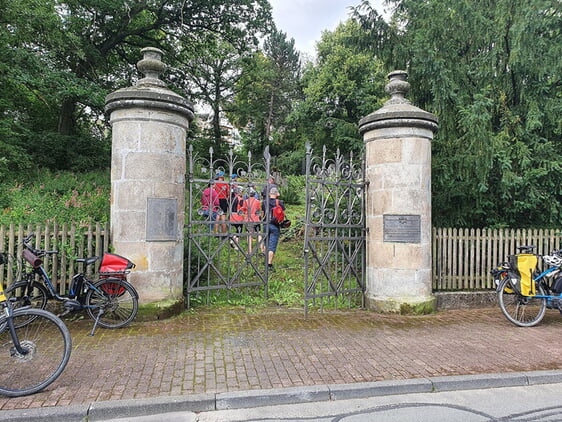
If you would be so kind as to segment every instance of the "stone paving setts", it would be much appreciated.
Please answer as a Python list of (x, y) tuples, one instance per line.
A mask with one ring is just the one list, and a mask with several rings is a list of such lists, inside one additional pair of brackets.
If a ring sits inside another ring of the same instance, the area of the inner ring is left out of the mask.
[(251, 313), (224, 311), (189, 313), (166, 320), (147, 322), (133, 322), (128, 328), (116, 330), (98, 329), (94, 337), (88, 336), (92, 324), (91, 320), (67, 321), (73, 340), (73, 350), (70, 362), (61, 377), (45, 390), (32, 396), (17, 398), (0, 398), (0, 410), (74, 405), (102, 401), (301, 386), (365, 382), (456, 375), (562, 369), (562, 348), (558, 347), (562, 324), (562, 316), (556, 311), (548, 311), (541, 325), (531, 328), (519, 328), (507, 321), (498, 308), (451, 310), (424, 316), (383, 315), (367, 311), (328, 312), (306, 316), (300, 311)]

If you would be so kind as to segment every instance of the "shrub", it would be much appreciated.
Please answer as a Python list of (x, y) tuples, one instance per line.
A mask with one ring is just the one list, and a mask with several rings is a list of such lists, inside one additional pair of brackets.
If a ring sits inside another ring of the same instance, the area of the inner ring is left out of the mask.
[(281, 186), (280, 189), (281, 198), (285, 203), (297, 205), (303, 203), (305, 192), (306, 180), (305, 176), (288, 176), (286, 186)]

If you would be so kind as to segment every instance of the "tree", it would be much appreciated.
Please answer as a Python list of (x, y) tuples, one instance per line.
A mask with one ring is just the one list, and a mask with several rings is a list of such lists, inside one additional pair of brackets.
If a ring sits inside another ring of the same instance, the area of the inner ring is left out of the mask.
[(558, 1), (544, 0), (534, 1), (512, 0), (499, 1), (437, 0), (415, 1), (396, 1), (398, 18), (403, 28), (396, 56), (408, 68), (413, 85), (412, 97), (416, 104), (437, 114), (440, 121), (440, 129), (433, 146), (434, 178), (434, 220), (441, 225), (457, 225), (482, 226), (506, 225), (514, 227), (557, 225), (561, 211), (562, 177), (559, 155), (562, 151), (560, 118), (561, 104), (562, 65), (559, 59), (562, 51), (562, 13)]
[[(11, 103), (0, 93), (6, 107), (25, 123), (22, 127), (11, 126), (10, 132), (16, 137), (20, 136), (30, 151), (41, 151), (41, 139), (50, 139), (50, 146), (57, 147), (55, 158), (57, 166), (69, 166), (69, 161), (65, 155), (58, 156), (58, 152), (77, 152), (77, 146), (90, 148), (103, 142), (103, 130), (95, 131), (98, 127), (105, 129), (103, 111), (105, 95), (115, 89), (129, 84), (135, 73), (133, 65), (139, 58), (139, 49), (151, 45), (173, 53), (198, 40), (205, 34), (214, 34), (242, 50), (256, 42), (260, 31), (266, 30), (270, 19), (270, 6), (267, 0), (197, 0), (183, 1), (153, 0), (132, 1), (126, 0), (70, 0), (63, 2), (51, 0), (3, 0), (1, 39), (3, 49), (9, 53), (0, 58), (0, 64), (14, 71), (0, 78), (19, 93), (19, 103)], [(34, 139), (37, 130), (33, 123), (41, 127), (40, 139)]]
[(264, 44), (264, 52), (271, 64), (272, 70), (265, 133), (266, 139), (270, 136), (272, 131), (272, 127), (280, 127), (283, 122), (289, 113), (291, 109), (292, 102), (298, 94), (298, 83), (301, 67), (299, 54), (295, 49), (295, 44), (294, 39), (287, 40), (286, 34), (281, 31), (273, 31)]
[(186, 91), (193, 100), (201, 102), (211, 108), (212, 124), (210, 136), (211, 145), (217, 155), (222, 155), (227, 146), (224, 141), (221, 123), (221, 117), (225, 108), (234, 94), (234, 88), (241, 74), (240, 62), (245, 53), (239, 53), (232, 44), (213, 37), (207, 37), (203, 45), (191, 46), (178, 56), (179, 65), (177, 69), (177, 76), (176, 85)]
[(354, 13), (363, 30), (360, 45), (374, 45), (391, 69), (407, 69), (413, 88), (409, 96), (413, 103), (438, 115), (440, 128), (433, 142), (433, 218), (436, 225), (487, 227), (493, 226), (532, 227), (557, 225), (561, 209), (560, 137), (562, 132), (559, 117), (561, 109), (561, 43), (562, 13), (558, 0), (523, 1), (457, 0), (389, 0), (395, 9), (392, 20), (386, 31), (377, 14), (370, 10), (366, 0)]
[(293, 135), (303, 143), (308, 140), (317, 151), (321, 151), (324, 144), (333, 152), (338, 148), (344, 153), (352, 151), (359, 153), (363, 151), (363, 143), (358, 131), (358, 123), (361, 118), (374, 111), (382, 105), (381, 101), (384, 97), (384, 83), (387, 72), (382, 61), (374, 57), (372, 50), (366, 50), (356, 41), (361, 35), (362, 29), (356, 20), (350, 19), (336, 28), (334, 32), (324, 31), (317, 47), (318, 60), (316, 64), (309, 63), (305, 69), (302, 82), (304, 94), (304, 99), (295, 106), (295, 110), (290, 119)]
[(287, 40), (285, 32), (274, 30), (264, 42), (263, 51), (258, 51), (242, 61), (242, 75), (236, 86), (236, 95), (230, 107), (229, 117), (240, 127), (245, 129), (245, 141), (247, 149), (255, 153), (261, 153), (266, 145), (270, 145), (272, 154), (276, 155), (285, 149), (271, 141), (285, 130), (285, 121), (299, 95), (300, 62), (299, 53), (295, 50), (294, 39)]

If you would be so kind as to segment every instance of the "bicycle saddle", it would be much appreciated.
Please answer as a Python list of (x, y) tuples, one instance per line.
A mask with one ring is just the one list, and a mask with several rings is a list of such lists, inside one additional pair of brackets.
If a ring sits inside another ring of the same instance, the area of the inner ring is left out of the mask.
[(98, 256), (93, 256), (95, 257), (83, 258), (79, 258), (75, 259), (76, 262), (81, 263), (85, 263), (86, 265), (87, 266), (92, 264), (96, 262), (99, 258)]
[(525, 245), (523, 246), (519, 246), (515, 249), (519, 250), (519, 253), (533, 253), (533, 250), (537, 247), (534, 245)]

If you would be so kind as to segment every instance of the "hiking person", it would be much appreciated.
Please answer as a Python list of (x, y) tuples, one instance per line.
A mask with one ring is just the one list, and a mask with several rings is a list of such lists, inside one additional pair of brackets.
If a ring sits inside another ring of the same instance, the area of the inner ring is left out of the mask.
[[(246, 227), (249, 234), (248, 241), (248, 250), (251, 255), (252, 251), (252, 247), (253, 237), (257, 237), (258, 244), (260, 244), (262, 240), (260, 234), (261, 226), (259, 223), (262, 217), (262, 209), (261, 211), (262, 202), (258, 198), (257, 192), (252, 188), (250, 188), (246, 200), (245, 198), (246, 208), (245, 221), (247, 222)], [(266, 253), (262, 244), (262, 246), (262, 252)]]
[(231, 224), (235, 229), (235, 231), (238, 235), (235, 234), (230, 241), (230, 245), (233, 247), (239, 246), (239, 234), (242, 233), (243, 223), (246, 219), (247, 212), (247, 208), (246, 201), (243, 196), (242, 187), (235, 187), (232, 191), (232, 202), (230, 216), (230, 220)]
[[(206, 189), (202, 193), (201, 199), (202, 211), (202, 215), (206, 217), (206, 219), (210, 221), (209, 228), (212, 228), (217, 218), (219, 207), (219, 201), (218, 194), (210, 182)], [(215, 228), (216, 231), (216, 225)]]
[(268, 182), (267, 183), (263, 188), (261, 192), (262, 198), (265, 202), (269, 197), (269, 192), (271, 188), (277, 188), (278, 190), (278, 186), (275, 184), (275, 180), (274, 177), (270, 175), (268, 178)]
[(218, 221), (222, 222), (220, 224), (220, 228), (223, 235), (226, 235), (227, 231), (228, 231), (226, 221), (229, 205), (228, 207), (229, 201), (230, 191), (229, 184), (224, 181), (224, 171), (219, 171), (215, 177), (216, 182), (215, 185), (215, 189), (218, 195), (219, 203)]
[(267, 256), (267, 261), (270, 272), (274, 270), (273, 266), (273, 262), (277, 247), (280, 235), (280, 224), (284, 219), (284, 213), (285, 207), (283, 201), (279, 200), (280, 193), (277, 187), (271, 187), (269, 191), (269, 199), (262, 201), (262, 209), (266, 214), (266, 224), (268, 224), (268, 236), (266, 240)]

